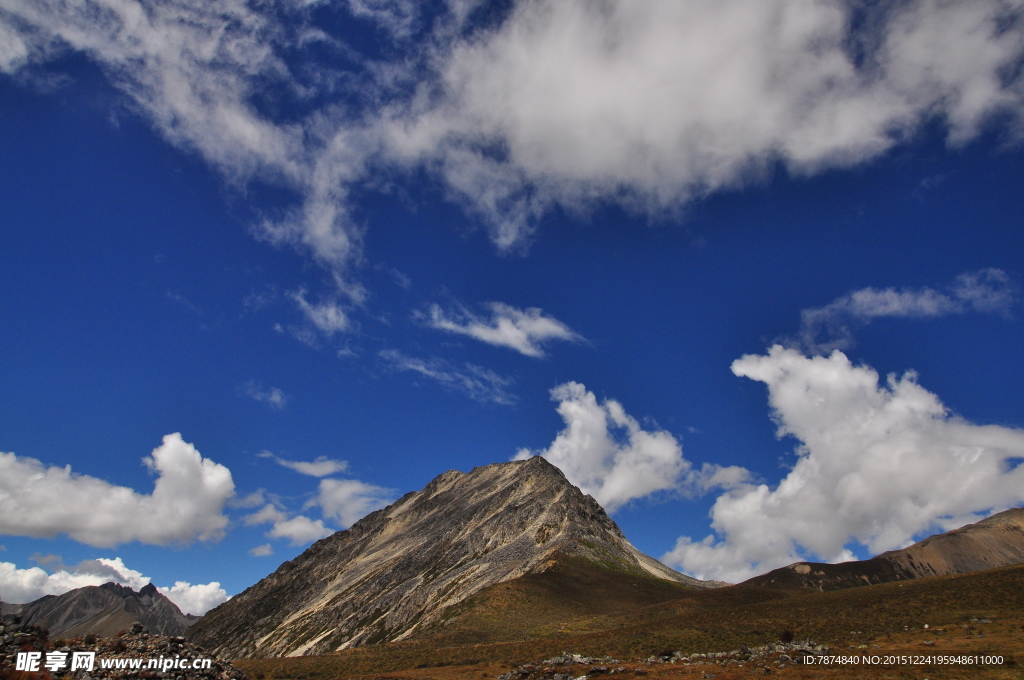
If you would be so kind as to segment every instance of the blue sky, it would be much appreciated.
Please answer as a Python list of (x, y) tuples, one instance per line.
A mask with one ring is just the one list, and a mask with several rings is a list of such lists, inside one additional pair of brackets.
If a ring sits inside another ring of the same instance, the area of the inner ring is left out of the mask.
[(0, 598), (16, 602), (113, 577), (135, 586), (151, 580), (197, 613), (252, 584), (313, 541), (448, 470), (543, 454), (605, 505), (636, 547), (689, 574), (735, 581), (799, 559), (861, 559), (1024, 502), (1024, 357), (1022, 343), (1023, 19), (1012, 3), (853, 5), (837, 2), (688, 5), (439, 3), (426, 9), (400, 2), (168, 3), (98, 0), (77, 14), (55, 2), (0, 2), (0, 452)]

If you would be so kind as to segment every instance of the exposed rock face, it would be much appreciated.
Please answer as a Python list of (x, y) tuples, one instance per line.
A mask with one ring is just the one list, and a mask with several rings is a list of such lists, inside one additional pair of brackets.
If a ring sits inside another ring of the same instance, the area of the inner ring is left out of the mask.
[(66, 637), (77, 637), (90, 633), (107, 637), (130, 628), (134, 622), (140, 622), (147, 628), (159, 635), (181, 635), (198, 617), (186, 616), (150, 583), (138, 592), (112, 582), (97, 586), (82, 587), (57, 596), (48, 595), (27, 604), (17, 605), (4, 604), (2, 613), (20, 616), (25, 625), (32, 625), (49, 630), (51, 638)]
[(802, 562), (783, 567), (746, 581), (745, 584), (772, 587), (796, 587), (827, 591), (904, 579), (960, 573), (1024, 563), (1024, 508), (1014, 508), (952, 531), (932, 536), (904, 549), (884, 553), (868, 560), (831, 564)]
[(466, 473), (451, 470), (435, 478), (421, 491), (408, 494), (390, 506), (369, 515), (348, 529), (321, 540), (254, 586), (205, 615), (187, 634), (189, 639), (230, 658), (292, 656), (323, 653), (364, 644), (403, 639), (440, 618), (444, 610), (491, 585), (550, 568), (561, 555), (581, 557), (605, 568), (654, 576), (694, 587), (714, 587), (721, 584), (704, 582), (681, 575), (635, 549), (596, 501), (569, 483), (558, 469), (538, 456), (527, 460), (480, 467)]

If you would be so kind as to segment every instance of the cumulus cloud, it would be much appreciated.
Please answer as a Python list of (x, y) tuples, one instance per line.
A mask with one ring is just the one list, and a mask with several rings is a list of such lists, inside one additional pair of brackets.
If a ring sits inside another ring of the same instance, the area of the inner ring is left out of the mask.
[(322, 510), (324, 517), (336, 520), (344, 528), (349, 527), (371, 511), (381, 508), (393, 501), (395, 497), (395, 490), (381, 487), (350, 479), (325, 479), (320, 482), (317, 496), (307, 502), (306, 507), (319, 506)]
[[(252, 225), (258, 237), (296, 247), (332, 273), (339, 293), (357, 301), (364, 295), (349, 269), (360, 260), (364, 232), (352, 217), (352, 190), (379, 181), (381, 172), (431, 173), (451, 197), (484, 222), (499, 249), (517, 249), (527, 243), (540, 217), (557, 206), (578, 214), (608, 202), (654, 217), (678, 213), (690, 200), (766, 177), (777, 164), (804, 175), (874, 160), (936, 120), (945, 126), (948, 142), (962, 145), (995, 119), (1016, 139), (1020, 136), (1024, 75), (1017, 67), (1024, 51), (1020, 3), (1004, 1), (853, 3), (836, 0), (722, 0), (711, 3), (561, 0), (516, 1), (493, 23), (474, 23), (473, 3), (348, 2), (347, 10), (382, 27), (366, 56), (334, 36), (305, 2), (255, 4), (240, 0), (186, 0), (142, 3), (137, 0), (1, 0), (0, 5), (0, 69), (20, 76), (68, 51), (81, 52), (97, 63), (137, 110), (172, 144), (197, 152), (236, 186), (255, 179), (284, 188), (297, 197), (293, 207)], [(328, 334), (347, 328), (345, 312), (334, 302), (309, 303), (300, 295), (296, 301), (315, 326)]]
[(255, 547), (249, 550), (248, 554), (256, 557), (269, 556), (274, 554), (272, 546), (268, 543), (266, 543)]
[[(86, 560), (73, 567), (62, 567), (51, 574), (38, 567), (18, 569), (14, 563), (0, 562), (0, 601), (17, 604), (30, 602), (46, 595), (59, 595), (78, 588), (112, 582), (129, 587), (137, 591), (151, 582), (151, 578), (127, 567), (120, 557)], [(228, 596), (217, 581), (193, 586), (185, 582), (178, 581), (172, 588), (157, 587), (165, 595), (185, 613), (201, 615), (214, 606), (227, 600)]]
[(853, 345), (853, 330), (881, 317), (927, 318), (968, 312), (997, 313), (1008, 317), (1019, 300), (1018, 290), (1006, 273), (999, 269), (991, 268), (959, 275), (945, 293), (928, 287), (916, 289), (865, 288), (841, 297), (822, 307), (802, 310), (799, 344), (811, 352), (826, 353), (834, 349), (847, 349)]
[(476, 401), (510, 405), (515, 404), (516, 398), (509, 390), (513, 382), (511, 378), (503, 377), (488, 369), (472, 364), (466, 363), (461, 366), (439, 358), (422, 359), (408, 356), (397, 350), (383, 350), (377, 354), (386, 364), (391, 371), (412, 372), (439, 383), (445, 387), (462, 393)]
[(283, 409), (287, 404), (289, 397), (282, 392), (279, 388), (274, 387), (264, 390), (258, 382), (251, 380), (243, 385), (241, 389), (242, 394), (278, 410)]
[(577, 341), (582, 338), (565, 324), (550, 316), (545, 316), (538, 307), (521, 310), (501, 302), (492, 302), (487, 304), (491, 311), (490, 319), (482, 319), (463, 308), (456, 314), (447, 314), (436, 304), (429, 308), (427, 323), (433, 328), (447, 332), (465, 335), (492, 345), (510, 348), (530, 357), (543, 357), (542, 344), (552, 340)]
[(291, 517), (284, 511), (273, 504), (269, 503), (257, 512), (246, 516), (243, 521), (248, 526), (267, 524), (272, 524), (271, 529), (266, 532), (266, 536), (270, 538), (283, 538), (289, 540), (292, 545), (301, 545), (327, 536), (335, 532), (331, 529), (325, 526), (322, 520), (314, 520), (303, 515), (296, 515)]
[(317, 477), (325, 477), (345, 470), (349, 466), (346, 461), (331, 459), (324, 456), (317, 457), (314, 461), (294, 461), (281, 458), (270, 452), (264, 451), (257, 455), (262, 458), (268, 458), (285, 467), (301, 474)]
[(32, 601), (46, 595), (58, 595), (83, 586), (97, 586), (111, 581), (137, 590), (150, 583), (150, 578), (137, 571), (129, 569), (120, 557), (111, 559), (105, 558), (86, 560), (73, 567), (61, 566), (55, 573), (48, 573), (38, 566), (20, 570), (12, 563), (0, 563), (0, 600), (10, 603), (23, 603)]
[(719, 469), (706, 465), (702, 475), (691, 469), (691, 464), (684, 459), (681, 445), (671, 433), (661, 430), (643, 430), (637, 421), (626, 413), (619, 402), (610, 399), (599, 403), (595, 395), (579, 383), (569, 382), (551, 389), (551, 399), (559, 402), (557, 410), (566, 425), (548, 448), (538, 451), (520, 450), (514, 458), (522, 460), (532, 455), (541, 455), (561, 470), (572, 483), (593, 497), (611, 513), (631, 500), (644, 497), (656, 492), (678, 489), (698, 483), (697, 479), (712, 478)]
[(834, 561), (853, 557), (846, 548), (854, 540), (874, 553), (908, 546), (917, 535), (935, 528), (950, 530), (990, 513), (1024, 503), (1024, 468), (1017, 459), (1024, 457), (1024, 430), (992, 425), (975, 425), (949, 412), (937, 396), (918, 384), (915, 373), (888, 376), (884, 384), (870, 366), (854, 366), (842, 352), (813, 357), (776, 345), (765, 355), (746, 355), (732, 364), (734, 374), (766, 383), (773, 418), (778, 424), (778, 435), (797, 438), (797, 463), (774, 489), (766, 484), (740, 483), (718, 497), (711, 512), (714, 534), (698, 542), (684, 536), (662, 561), (701, 577), (737, 581), (804, 558)]
[(207, 584), (192, 585), (184, 581), (176, 581), (173, 587), (157, 587), (159, 591), (174, 603), (183, 613), (201, 616), (211, 609), (225, 602), (230, 598), (219, 582), (214, 581)]
[(65, 533), (76, 541), (99, 547), (110, 547), (130, 541), (161, 545), (218, 540), (223, 537), (228, 520), (222, 511), (226, 501), (234, 495), (234, 486), (229, 468), (202, 457), (193, 445), (183, 441), (179, 433), (163, 436), (163, 443), (142, 461), (157, 475), (152, 494), (144, 495), (90, 476), (73, 473), (70, 467), (45, 466), (35, 459), (20, 457), (13, 453), (0, 453), (0, 534), (50, 538)]

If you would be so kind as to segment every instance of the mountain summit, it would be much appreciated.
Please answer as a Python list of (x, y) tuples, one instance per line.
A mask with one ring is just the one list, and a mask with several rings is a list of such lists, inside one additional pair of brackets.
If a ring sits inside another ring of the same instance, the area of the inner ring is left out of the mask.
[(675, 572), (634, 548), (597, 502), (567, 481), (560, 470), (539, 456), (525, 460), (479, 467), (469, 472), (445, 471), (420, 491), (409, 493), (388, 507), (368, 515), (348, 529), (321, 540), (249, 589), (213, 610), (187, 632), (191, 640), (230, 658), (312, 655), (372, 643), (404, 639), (441, 620), (444, 611), (492, 585), (550, 569), (561, 559), (581, 560), (603, 570), (659, 579), (698, 589), (725, 584), (699, 581)]
[(102, 585), (81, 587), (57, 596), (48, 595), (27, 604), (15, 605), (0, 603), (0, 613), (20, 616), (25, 625), (35, 625), (48, 630), (51, 637), (76, 637), (91, 633), (106, 637), (114, 636), (117, 632), (130, 628), (133, 622), (140, 622), (153, 633), (164, 635), (181, 635), (198, 617), (182, 614), (178, 607), (149, 583), (137, 592), (126, 586), (109, 582)]

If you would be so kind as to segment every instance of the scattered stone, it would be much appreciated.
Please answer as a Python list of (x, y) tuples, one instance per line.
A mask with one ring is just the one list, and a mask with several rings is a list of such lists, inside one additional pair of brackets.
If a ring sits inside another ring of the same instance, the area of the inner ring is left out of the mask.
[[(742, 646), (738, 649), (726, 652), (709, 652), (686, 654), (681, 651), (667, 652), (644, 659), (647, 664), (659, 664), (670, 663), (691, 666), (699, 665), (742, 666), (747, 663), (754, 664), (765, 674), (772, 673), (768, 663), (774, 663), (780, 667), (793, 663), (803, 663), (804, 657), (815, 657), (829, 654), (830, 649), (809, 640), (799, 642), (780, 642), (753, 648)], [(571, 674), (549, 670), (553, 666), (585, 665), (595, 661), (611, 664), (619, 662), (612, 658), (597, 659), (564, 652), (557, 656), (530, 664), (523, 664), (514, 670), (499, 676), (498, 680), (585, 680), (590, 676), (631, 672), (637, 675), (646, 675), (647, 671), (637, 668), (631, 670), (624, 667), (611, 668), (605, 665), (590, 666), (586, 674), (574, 679)], [(704, 677), (714, 677), (705, 673)]]
[[(47, 631), (38, 627), (5, 620), (0, 630), (0, 679), (17, 676), (23, 680), (48, 680), (53, 677), (71, 680), (111, 680), (130, 677), (150, 680), (248, 680), (244, 672), (225, 661), (209, 655), (202, 648), (185, 642), (184, 637), (152, 635), (139, 623), (135, 623), (129, 630), (114, 638), (97, 638), (89, 635), (89, 645), (84, 637), (65, 640), (60, 648), (54, 648), (49, 640)], [(72, 672), (67, 668), (54, 671), (52, 675), (41, 666), (38, 673), (16, 672), (17, 653), (30, 651), (42, 652), (44, 664), (46, 652), (61, 652), (70, 655), (76, 652), (95, 652), (93, 671), (81, 669)], [(175, 668), (172, 674), (163, 669), (152, 669), (145, 667), (149, 659), (210, 659), (210, 668)], [(143, 668), (102, 668), (101, 660), (143, 659)]]

